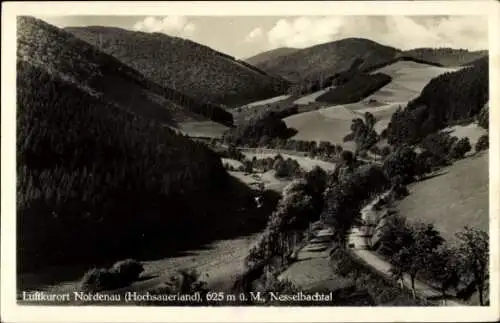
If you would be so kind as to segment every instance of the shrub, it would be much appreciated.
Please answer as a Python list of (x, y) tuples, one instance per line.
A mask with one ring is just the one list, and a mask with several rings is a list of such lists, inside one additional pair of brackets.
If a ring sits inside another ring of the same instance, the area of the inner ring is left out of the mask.
[(383, 167), (385, 172), (390, 179), (393, 179), (399, 176), (401, 177), (404, 184), (411, 182), (414, 178), (415, 172), (415, 168), (416, 154), (412, 148), (408, 146), (402, 146), (390, 155), (385, 159)]
[(475, 146), (475, 151), (477, 152), (485, 150), (489, 148), (489, 136), (487, 135), (482, 135), (478, 140)]
[(467, 152), (471, 151), (472, 147), (468, 138), (464, 137), (452, 145), (450, 153), (450, 157), (456, 159), (463, 158)]
[(300, 175), (302, 171), (300, 167), (300, 166), (296, 160), (289, 158), (285, 160), (276, 159), (275, 164), (275, 176), (279, 178), (298, 176)]
[(481, 110), (479, 114), (478, 113), (478, 118), (477, 118), (479, 126), (480, 126), (485, 129), (488, 129), (489, 127), (489, 106), (487, 103)]
[(111, 267), (110, 271), (115, 273), (119, 276), (121, 280), (127, 282), (131, 282), (137, 280), (142, 272), (145, 270), (142, 264), (136, 260), (132, 259), (121, 260), (117, 262)]

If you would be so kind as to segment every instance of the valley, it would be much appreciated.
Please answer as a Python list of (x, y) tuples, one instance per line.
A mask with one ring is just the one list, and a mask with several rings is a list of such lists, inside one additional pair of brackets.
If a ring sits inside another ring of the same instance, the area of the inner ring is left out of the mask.
[[(489, 301), (486, 278), (489, 223), (489, 131), (488, 52), (418, 48), (409, 52), (362, 38), (347, 38), (303, 48), (282, 47), (242, 60), (193, 41), (157, 32), (148, 33), (106, 26), (58, 28), (32, 16), (17, 19), (19, 45), (17, 51), (18, 138), (18, 291), (34, 290), (62, 293), (82, 290), (112, 294), (130, 291), (160, 293), (223, 291), (228, 293), (318, 291), (334, 292), (330, 306), (486, 305)], [(465, 261), (473, 256), (484, 266), (478, 269)]]

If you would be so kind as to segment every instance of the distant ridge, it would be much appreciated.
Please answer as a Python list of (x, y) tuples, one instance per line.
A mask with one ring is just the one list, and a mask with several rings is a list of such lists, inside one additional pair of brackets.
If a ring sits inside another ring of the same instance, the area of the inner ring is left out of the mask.
[(359, 68), (364, 71), (372, 71), (400, 60), (410, 60), (420, 63), (444, 67), (456, 67), (470, 64), (475, 60), (488, 55), (488, 50), (470, 51), (463, 49), (441, 48), (418, 48), (404, 51), (390, 46), (386, 46), (365, 38), (346, 38), (339, 40), (321, 44), (301, 49), (284, 50), (281, 54), (277, 48), (278, 54), (273, 57), (273, 51), (264, 52), (247, 59), (246, 62), (251, 62), (259, 68), (273, 75), (279, 75), (294, 82), (315, 82), (345, 71), (349, 68), (354, 58), (361, 58), (364, 62)]
[(417, 48), (409, 50), (403, 52), (403, 55), (413, 57), (429, 63), (433, 63), (440, 64), (445, 67), (454, 67), (467, 65), (472, 62), (488, 55), (488, 51), (486, 50), (470, 51), (465, 49), (443, 48)]
[(271, 76), (265, 71), (260, 71), (257, 67), (248, 65), (237, 60), (233, 57), (192, 41), (159, 33), (148, 33), (109, 27), (93, 26), (89, 27), (69, 27), (64, 29), (82, 39), (137, 70), (153, 81), (161, 85), (184, 93), (195, 99), (213, 103), (222, 104), (230, 107), (276, 96), (285, 92), (289, 85), (287, 81), (277, 76)]
[(263, 52), (245, 59), (243, 60), (248, 63), (252, 65), (257, 66), (266, 62), (267, 61), (278, 58), (278, 57), (291, 54), (299, 50), (301, 50), (297, 48), (284, 47), (278, 48)]

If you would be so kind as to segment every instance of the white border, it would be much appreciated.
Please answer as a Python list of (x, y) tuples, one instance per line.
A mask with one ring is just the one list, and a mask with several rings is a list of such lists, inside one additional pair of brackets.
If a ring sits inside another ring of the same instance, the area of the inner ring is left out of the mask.
[[(1, 265), (1, 319), (6, 322), (64, 322), (68, 321), (89, 322), (140, 322), (162, 322), (169, 321), (182, 322), (285, 321), (295, 322), (304, 321), (326, 322), (341, 321), (346, 322), (425, 321), (462, 322), (495, 321), (499, 319), (499, 259), (498, 255), (499, 203), (499, 172), (496, 166), (500, 164), (498, 145), (500, 134), (498, 127), (500, 112), (496, 107), (500, 105), (499, 91), (500, 71), (499, 23), (500, 7), (496, 1), (377, 1), (271, 2), (252, 1), (240, 2), (220, 2), (14, 2), (2, 3), (2, 49), (1, 172)], [(486, 15), (489, 19), (490, 59), (490, 117), (490, 241), (491, 254), (490, 275), (491, 306), (487, 307), (420, 308), (416, 307), (355, 307), (310, 308), (290, 307), (266, 308), (258, 307), (204, 308), (172, 307), (67, 307), (17, 306), (15, 295), (15, 182), (15, 108), (16, 60), (15, 41), (17, 15), (162, 15), (162, 13), (172, 15), (232, 16), (324, 15)]]

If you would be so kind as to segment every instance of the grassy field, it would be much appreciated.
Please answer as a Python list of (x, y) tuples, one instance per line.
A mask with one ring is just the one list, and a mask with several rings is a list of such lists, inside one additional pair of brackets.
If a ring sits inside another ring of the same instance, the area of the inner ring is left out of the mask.
[(410, 195), (401, 202), (398, 207), (402, 214), (413, 220), (421, 220), (434, 223), (446, 239), (452, 239), (455, 233), (463, 229), (464, 225), (473, 226), (488, 231), (489, 219), (489, 201), (488, 152), (484, 152), (475, 156), (458, 161), (450, 167), (443, 169), (444, 174), (433, 178), (416, 183), (409, 187)]
[(467, 125), (458, 125), (446, 128), (443, 131), (449, 132), (450, 135), (455, 137), (462, 138), (467, 137), (473, 148), (481, 136), (487, 134), (487, 130), (481, 127), (476, 123), (472, 123)]
[[(341, 144), (344, 136), (350, 132), (350, 125), (353, 118), (362, 116), (366, 112), (371, 112), (377, 120), (375, 130), (379, 133), (386, 128), (391, 116), (399, 106), (405, 106), (407, 102), (417, 96), (420, 92), (431, 79), (443, 73), (456, 70), (456, 68), (444, 68), (407, 61), (398, 61), (398, 62), (372, 72), (375, 73), (380, 72), (392, 76), (391, 82), (364, 100), (356, 103), (328, 107), (319, 110), (302, 113), (284, 119), (288, 126), (294, 128), (299, 131), (293, 138), (300, 140), (314, 140), (319, 141), (324, 140)], [(308, 101), (304, 97), (304, 102)]]
[(219, 123), (211, 121), (194, 121), (188, 122), (179, 123), (177, 128), (182, 132), (190, 136), (195, 137), (221, 138), (224, 132), (229, 128)]
[(306, 105), (315, 102), (318, 97), (319, 97), (334, 87), (327, 87), (327, 88), (308, 94), (299, 98), (293, 102), (294, 104), (301, 105)]
[(458, 70), (458, 68), (448, 68), (440, 67), (408, 61), (399, 61), (397, 62), (372, 72), (375, 73), (383, 73), (392, 77), (392, 81), (390, 83), (368, 98), (369, 100), (371, 98), (381, 102), (403, 102), (408, 101), (417, 96), (431, 79), (444, 73)]

